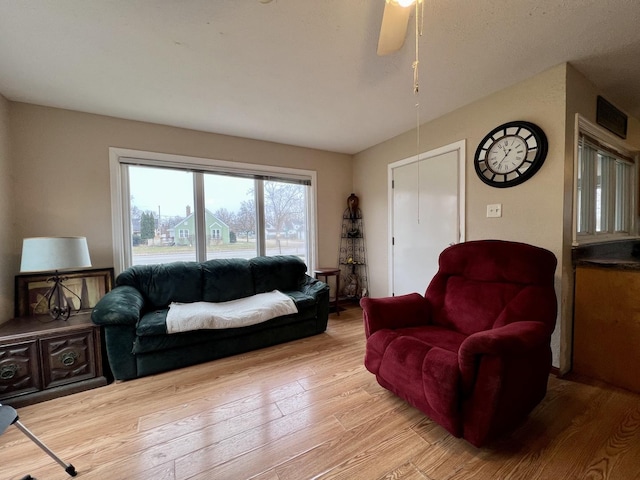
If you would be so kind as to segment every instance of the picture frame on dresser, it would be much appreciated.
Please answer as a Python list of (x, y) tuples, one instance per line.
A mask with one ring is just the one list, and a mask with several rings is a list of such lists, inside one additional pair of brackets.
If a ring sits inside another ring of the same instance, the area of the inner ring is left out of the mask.
[[(61, 272), (64, 286), (78, 296), (70, 295), (66, 298), (73, 309), (82, 312), (90, 311), (104, 295), (112, 289), (114, 284), (114, 268), (103, 268), (99, 269), (89, 269)], [(42, 300), (51, 287), (51, 273), (39, 273), (37, 274), (20, 274), (15, 277), (15, 303), (14, 314), (16, 318), (28, 316), (49, 314), (48, 302)]]

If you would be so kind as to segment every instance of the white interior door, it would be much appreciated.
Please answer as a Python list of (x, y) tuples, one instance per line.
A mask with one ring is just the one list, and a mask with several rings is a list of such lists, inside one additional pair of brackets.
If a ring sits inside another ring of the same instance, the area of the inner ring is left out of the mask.
[(424, 293), (431, 279), (437, 271), (438, 256), (447, 246), (464, 240), (464, 142), (457, 143), (398, 162), (390, 165), (391, 235), (390, 295), (400, 295), (413, 292)]

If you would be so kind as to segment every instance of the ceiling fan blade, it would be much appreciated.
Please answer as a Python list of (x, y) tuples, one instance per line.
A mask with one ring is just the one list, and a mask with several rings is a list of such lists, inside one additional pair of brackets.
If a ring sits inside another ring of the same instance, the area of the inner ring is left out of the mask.
[(403, 46), (407, 32), (409, 18), (411, 11), (411, 6), (405, 7), (401, 6), (394, 1), (385, 0), (385, 5), (380, 32), (377, 54), (383, 56), (397, 51)]

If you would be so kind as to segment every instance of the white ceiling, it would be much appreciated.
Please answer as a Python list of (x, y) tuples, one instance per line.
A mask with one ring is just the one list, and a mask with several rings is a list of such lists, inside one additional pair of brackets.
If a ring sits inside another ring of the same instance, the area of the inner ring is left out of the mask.
[(425, 122), (568, 60), (613, 102), (640, 119), (640, 0), (426, 0), (424, 34), (420, 39), (420, 97), (413, 95), (414, 23), (410, 21), (409, 38), (400, 52), (383, 58), (375, 55), (384, 0), (219, 0), (0, 0), (0, 93), (11, 100), (353, 154), (410, 129), (416, 125), (416, 101), (420, 103), (420, 121)]

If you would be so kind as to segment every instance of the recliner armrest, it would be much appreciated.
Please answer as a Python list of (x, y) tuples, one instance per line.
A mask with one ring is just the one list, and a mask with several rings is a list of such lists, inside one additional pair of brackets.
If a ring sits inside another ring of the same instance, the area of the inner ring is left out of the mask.
[(516, 356), (526, 356), (530, 352), (549, 345), (550, 332), (548, 327), (543, 322), (529, 321), (519, 321), (496, 328), (472, 334), (463, 341), (458, 352), (458, 359), (464, 387), (470, 387), (475, 380), (476, 371), (478, 364), (478, 357), (482, 355), (491, 355), (503, 357)]
[(417, 293), (412, 293), (405, 295), (382, 298), (375, 298), (365, 297), (360, 300), (360, 304), (363, 310), (363, 314), (365, 329), (365, 333), (367, 338), (376, 331), (384, 328), (393, 329), (426, 325), (430, 323), (430, 304), (423, 296)]
[(142, 309), (144, 305), (144, 299), (141, 293), (133, 287), (129, 286), (118, 286), (101, 298), (94, 308), (91, 315), (92, 322), (97, 325), (136, 325), (140, 318)]

